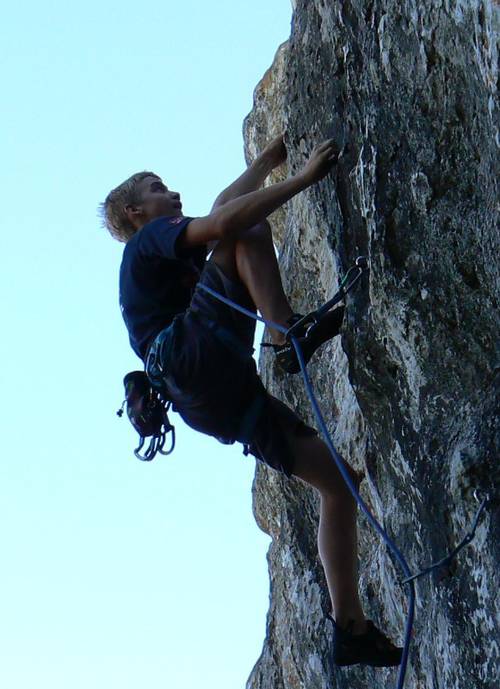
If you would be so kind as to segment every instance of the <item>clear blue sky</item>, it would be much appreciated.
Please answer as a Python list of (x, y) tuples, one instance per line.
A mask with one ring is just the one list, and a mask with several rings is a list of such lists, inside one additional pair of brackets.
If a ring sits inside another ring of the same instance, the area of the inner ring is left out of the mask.
[(138, 170), (150, 169), (162, 175), (169, 187), (182, 193), (185, 215), (205, 215), (218, 193), (244, 170), (242, 121), (251, 108), (253, 90), (290, 30), (290, 0), (168, 1), (142, 5), (135, 1), (70, 3), (60, 1), (11, 3), (3, 9), (0, 42), (2, 81), (2, 269), (0, 277), (4, 316), (1, 342), (2, 450), (0, 485), (1, 566), (0, 571), (0, 685), (12, 689), (165, 689), (242, 689), (263, 645), (269, 588), (266, 558), (269, 538), (258, 529), (250, 509), (255, 459), (243, 456), (240, 446), (226, 447), (185, 427), (174, 414), (178, 435), (176, 454), (144, 465), (131, 455), (137, 437), (126, 420), (114, 415), (122, 400), (122, 376), (140, 364), (130, 349), (118, 306), (117, 281), (122, 248), (99, 225), (96, 209), (110, 189)]

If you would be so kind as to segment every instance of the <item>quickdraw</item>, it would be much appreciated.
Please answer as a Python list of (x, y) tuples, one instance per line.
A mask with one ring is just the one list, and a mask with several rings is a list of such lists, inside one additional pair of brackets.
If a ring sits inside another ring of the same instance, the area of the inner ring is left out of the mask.
[[(117, 413), (120, 418), (123, 414), (123, 408), (126, 404), (127, 415), (132, 425), (139, 435), (140, 439), (139, 445), (134, 451), (134, 455), (142, 461), (151, 461), (157, 453), (168, 455), (173, 452), (175, 445), (175, 428), (169, 421), (167, 413), (172, 403), (163, 399), (159, 393), (151, 387), (150, 381), (144, 371), (132, 371), (125, 376), (123, 382), (125, 389), (125, 399)], [(172, 433), (171, 444), (169, 450), (164, 450), (167, 433)], [(147, 437), (151, 437), (148, 448), (141, 454)]]
[(319, 308), (305, 315), (286, 331), (285, 336), (288, 340), (299, 330), (306, 324), (310, 323), (309, 327), (306, 331), (306, 335), (321, 319), (323, 315), (339, 302), (345, 299), (346, 294), (351, 290), (362, 276), (364, 272), (368, 271), (368, 262), (364, 256), (359, 256), (356, 260), (354, 265), (350, 268), (340, 282), (338, 291), (333, 297)]

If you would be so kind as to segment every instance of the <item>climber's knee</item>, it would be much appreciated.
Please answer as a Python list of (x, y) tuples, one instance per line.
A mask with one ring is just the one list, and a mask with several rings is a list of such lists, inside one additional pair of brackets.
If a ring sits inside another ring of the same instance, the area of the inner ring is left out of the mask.
[(269, 252), (274, 252), (274, 247), (272, 237), (272, 231), (269, 224), (266, 220), (253, 226), (240, 236), (236, 244), (236, 261), (240, 274), (244, 274), (245, 264), (249, 262), (258, 261), (259, 257)]
[(272, 235), (272, 231), (269, 222), (265, 219), (248, 229), (243, 232), (238, 236), (238, 240), (244, 242), (258, 241), (263, 239), (267, 239)]
[(272, 230), (267, 220), (265, 220), (237, 234), (236, 241), (236, 258), (247, 253), (253, 251), (257, 246), (258, 248), (263, 244), (267, 244), (272, 241)]
[(240, 274), (238, 267), (254, 248), (264, 242), (272, 241), (272, 231), (267, 219), (245, 230), (238, 232), (231, 236), (219, 241), (213, 251), (211, 258), (223, 271), (230, 279), (238, 279)]
[[(323, 495), (346, 496), (349, 492), (340, 471), (336, 465), (325, 442), (317, 436), (297, 437), (289, 437), (289, 443), (292, 449), (293, 457), (294, 475), (314, 487)], [(350, 466), (346, 464), (347, 471), (355, 485), (359, 485), (360, 477)]]

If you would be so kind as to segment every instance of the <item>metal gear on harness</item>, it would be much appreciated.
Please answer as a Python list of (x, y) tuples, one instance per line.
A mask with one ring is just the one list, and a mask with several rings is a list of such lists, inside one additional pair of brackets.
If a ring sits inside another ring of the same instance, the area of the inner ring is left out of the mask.
[[(167, 456), (173, 452), (175, 445), (175, 428), (169, 421), (167, 413), (172, 403), (163, 399), (158, 391), (152, 388), (149, 379), (144, 371), (132, 371), (125, 376), (123, 381), (126, 396), (121, 408), (116, 412), (120, 418), (123, 414), (123, 408), (126, 404), (127, 415), (132, 425), (139, 435), (140, 439), (139, 445), (134, 451), (134, 455), (142, 461), (151, 461), (159, 453)], [(169, 450), (163, 450), (168, 432), (172, 434), (171, 444)], [(148, 448), (141, 454), (147, 436), (151, 438)]]

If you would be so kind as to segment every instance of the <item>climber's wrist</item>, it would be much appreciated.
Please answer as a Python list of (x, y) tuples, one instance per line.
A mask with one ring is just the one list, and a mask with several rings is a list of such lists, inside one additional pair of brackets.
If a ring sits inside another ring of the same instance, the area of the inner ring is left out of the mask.
[(277, 166), (275, 161), (269, 151), (264, 150), (253, 162), (250, 167), (254, 168), (261, 176), (263, 182), (272, 171)]
[(294, 175), (298, 182), (302, 184), (304, 189), (305, 189), (314, 184), (315, 180), (307, 171), (306, 169), (302, 169)]
[(285, 163), (287, 156), (287, 150), (284, 141), (285, 132), (281, 133), (281, 134), (269, 141), (256, 160), (260, 160), (266, 169), (268, 174), (273, 170)]

